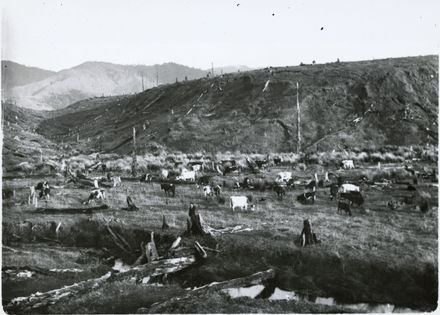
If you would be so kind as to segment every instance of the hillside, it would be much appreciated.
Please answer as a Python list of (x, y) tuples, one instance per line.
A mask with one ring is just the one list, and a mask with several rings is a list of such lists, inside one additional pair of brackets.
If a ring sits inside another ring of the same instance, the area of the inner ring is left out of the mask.
[(102, 102), (99, 107), (67, 113), (42, 122), (37, 131), (56, 141), (75, 141), (77, 132), (84, 145), (103, 151), (131, 152), (130, 142), (133, 126), (137, 127), (139, 148), (141, 152), (163, 146), (173, 150), (188, 152), (204, 150), (208, 152), (227, 151), (256, 152), (283, 152), (296, 150), (296, 82), (299, 82), (299, 98), (301, 105), (301, 126), (303, 137), (303, 148), (313, 150), (330, 150), (351, 147), (379, 146), (388, 144), (401, 145), (437, 143), (438, 91), (438, 56), (425, 56), (368, 61), (287, 67), (256, 70), (159, 86), (126, 98), (122, 101), (109, 98)]
[(1, 82), (2, 90), (8, 90), (14, 87), (28, 84), (43, 80), (55, 74), (55, 72), (34, 67), (28, 67), (11, 61), (3, 60), (1, 62), (2, 69), (1, 70), (2, 78)]
[[(160, 84), (166, 84), (181, 80), (198, 78), (206, 76), (207, 71), (188, 67), (172, 63), (151, 66), (137, 65), (122, 65), (100, 62), (87, 62), (75, 67), (55, 73), (39, 81), (4, 90), (3, 100), (9, 99), (15, 102), (17, 106), (41, 110), (50, 110), (63, 108), (75, 102), (92, 97), (128, 94), (142, 92), (142, 79), (144, 83), (144, 90)], [(6, 73), (6, 81), (14, 74)]]

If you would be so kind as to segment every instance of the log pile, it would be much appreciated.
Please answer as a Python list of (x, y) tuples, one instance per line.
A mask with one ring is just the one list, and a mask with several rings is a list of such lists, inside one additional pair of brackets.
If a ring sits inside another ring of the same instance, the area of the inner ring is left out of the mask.
[(124, 272), (113, 273), (109, 272), (100, 277), (79, 282), (72, 285), (42, 293), (38, 292), (26, 297), (19, 297), (12, 300), (9, 304), (5, 306), (5, 311), (10, 313), (33, 312), (44, 307), (47, 307), (78, 295), (84, 294), (95, 290), (107, 282), (129, 280), (137, 283), (146, 282), (144, 279), (176, 272), (184, 269), (197, 262), (194, 256), (189, 256), (177, 258), (160, 260), (149, 263), (145, 265), (133, 267)]
[(221, 282), (214, 282), (201, 287), (195, 289), (191, 291), (187, 294), (183, 296), (175, 297), (167, 301), (161, 303), (157, 303), (153, 304), (150, 308), (141, 308), (137, 310), (137, 313), (166, 313), (167, 309), (175, 303), (185, 303), (185, 300), (190, 299), (195, 296), (202, 296), (209, 293), (226, 289), (231, 288), (235, 288), (246, 287), (259, 284), (267, 280), (275, 278), (275, 271), (272, 269), (268, 269), (268, 270), (256, 273), (249, 276), (234, 279)]
[(69, 208), (38, 208), (34, 211), (37, 213), (52, 214), (74, 214), (79, 213), (90, 214), (94, 211), (105, 210), (109, 208), (106, 204), (101, 205), (93, 207), (89, 207), (85, 208), (84, 207), (74, 208), (75, 207)]

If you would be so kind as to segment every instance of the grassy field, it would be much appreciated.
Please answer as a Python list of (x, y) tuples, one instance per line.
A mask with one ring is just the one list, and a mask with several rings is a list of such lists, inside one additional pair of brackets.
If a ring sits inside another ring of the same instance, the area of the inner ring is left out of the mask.
[[(110, 208), (91, 214), (37, 214), (32, 206), (27, 204), (28, 186), (35, 184), (43, 178), (28, 178), (4, 180), (3, 186), (15, 190), (15, 197), (3, 201), (3, 243), (17, 250), (33, 254), (29, 255), (3, 250), (3, 266), (33, 266), (45, 268), (80, 268), (86, 270), (79, 275), (53, 279), (37, 289), (52, 288), (58, 284), (69, 284), (92, 275), (99, 276), (110, 267), (102, 261), (111, 254), (124, 259), (126, 263), (132, 263), (136, 257), (122, 253), (115, 248), (104, 228), (107, 223), (123, 231), (133, 248), (137, 248), (142, 240), (148, 240), (150, 231), (155, 231), (159, 253), (167, 248), (177, 235), (181, 235), (186, 230), (186, 220), (189, 203), (193, 202), (207, 224), (216, 229), (238, 225), (252, 229), (246, 232), (199, 238), (201, 244), (213, 247), (218, 244), (222, 254), (212, 254), (203, 265), (183, 271), (169, 277), (170, 287), (161, 288), (170, 297), (179, 294), (181, 286), (192, 287), (248, 275), (271, 267), (275, 269), (277, 286), (283, 289), (335, 298), (343, 303), (388, 303), (424, 310), (434, 310), (437, 297), (438, 199), (437, 188), (428, 182), (420, 183), (419, 189), (430, 193), (432, 210), (423, 216), (414, 203), (390, 211), (387, 205), (388, 200), (400, 200), (410, 194), (405, 185), (377, 186), (363, 185), (363, 194), (366, 201), (362, 208), (353, 208), (353, 217), (336, 213), (336, 201), (329, 201), (329, 188), (319, 188), (315, 205), (302, 205), (296, 201), (296, 196), (303, 192), (301, 185), (289, 191), (282, 200), (272, 191), (236, 190), (232, 188), (234, 181), (248, 177), (256, 181), (263, 178), (274, 179), (277, 172), (293, 168), (284, 166), (271, 169), (264, 174), (247, 174), (222, 176), (212, 173), (214, 182), (225, 185), (222, 197), (204, 197), (202, 189), (192, 184), (177, 185), (175, 197), (166, 197), (157, 182), (147, 183), (124, 181), (120, 187), (107, 189), (106, 203)], [(147, 287), (139, 289), (131, 284), (118, 283), (111, 289), (105, 289), (110, 300), (117, 287), (127, 297), (109, 305), (104, 299), (92, 305), (88, 302), (94, 295), (86, 295), (63, 306), (52, 306), (48, 311), (68, 313), (78, 309), (84, 313), (103, 312), (134, 312), (137, 307), (147, 307), (153, 303), (151, 299), (130, 299), (153, 289)], [(65, 187), (52, 190), (52, 198), (48, 201), (41, 201), (40, 206), (54, 208), (78, 207), (88, 197), (89, 189), (78, 189), (72, 184), (63, 184), (63, 178), (49, 177), (50, 184)], [(221, 294), (221, 299), (212, 297), (213, 304), (205, 303), (210, 312), (240, 312), (259, 308), (269, 312), (280, 312), (283, 302), (248, 301), (249, 309), (241, 303), (231, 303)], [(406, 173), (395, 163), (378, 170), (366, 165), (362, 168), (349, 171), (329, 170), (341, 173), (347, 180), (355, 180), (365, 173), (380, 183), (382, 177), (406, 177)], [(307, 248), (298, 247), (298, 239), (304, 219), (309, 219), (321, 243)], [(228, 198), (232, 195), (251, 195), (257, 211), (230, 211)], [(34, 280), (26, 280), (30, 283), (20, 290), (14, 281), (3, 282), (4, 300), (36, 290)], [(306, 171), (294, 169), (294, 176), (306, 183), (315, 171), (322, 175), (322, 166), (312, 164)], [(58, 239), (61, 244), (48, 244), (48, 226), (51, 221), (62, 224)], [(305, 312), (315, 310), (316, 305), (290, 303), (286, 310)], [(140, 210), (133, 212), (124, 211), (126, 196), (131, 197)], [(25, 220), (33, 222), (37, 230), (30, 232), (35, 236), (26, 238), (26, 228), (19, 224)], [(161, 231), (163, 214), (170, 226), (169, 230)], [(186, 312), (191, 309), (178, 307), (168, 312)], [(185, 237), (182, 244), (190, 244), (195, 237)], [(21, 240), (14, 239), (11, 235), (22, 236)], [(197, 304), (200, 296), (189, 302)], [(229, 308), (219, 308), (224, 301)], [(433, 163), (424, 167), (436, 167)]]

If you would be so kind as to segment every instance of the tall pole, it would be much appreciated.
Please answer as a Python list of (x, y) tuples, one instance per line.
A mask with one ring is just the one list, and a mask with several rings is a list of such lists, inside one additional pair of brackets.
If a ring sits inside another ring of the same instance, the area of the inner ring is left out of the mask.
[(299, 98), (299, 85), (297, 81), (297, 153), (299, 154), (301, 150), (301, 129), (300, 125), (301, 121), (300, 107)]
[(156, 65), (156, 86), (158, 86), (159, 78), (158, 69)]
[(214, 71), (213, 62), (211, 62), (211, 72), (212, 78), (214, 75)]
[(133, 145), (132, 162), (132, 176), (135, 177), (136, 177), (137, 160), (136, 151), (136, 130), (134, 126), (133, 128)]
[(142, 72), (141, 76), (142, 74), (142, 91), (146, 90), (144, 88), (144, 77)]

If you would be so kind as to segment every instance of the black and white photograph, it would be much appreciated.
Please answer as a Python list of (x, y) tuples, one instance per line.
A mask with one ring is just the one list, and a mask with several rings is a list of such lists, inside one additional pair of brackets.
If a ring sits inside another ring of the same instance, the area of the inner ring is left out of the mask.
[(438, 307), (439, 291), (438, 197), (440, 2), (436, 0), (211, 0), (2, 0), (1, 5), (1, 282), (2, 311), (6, 314), (224, 314), (436, 313)]

